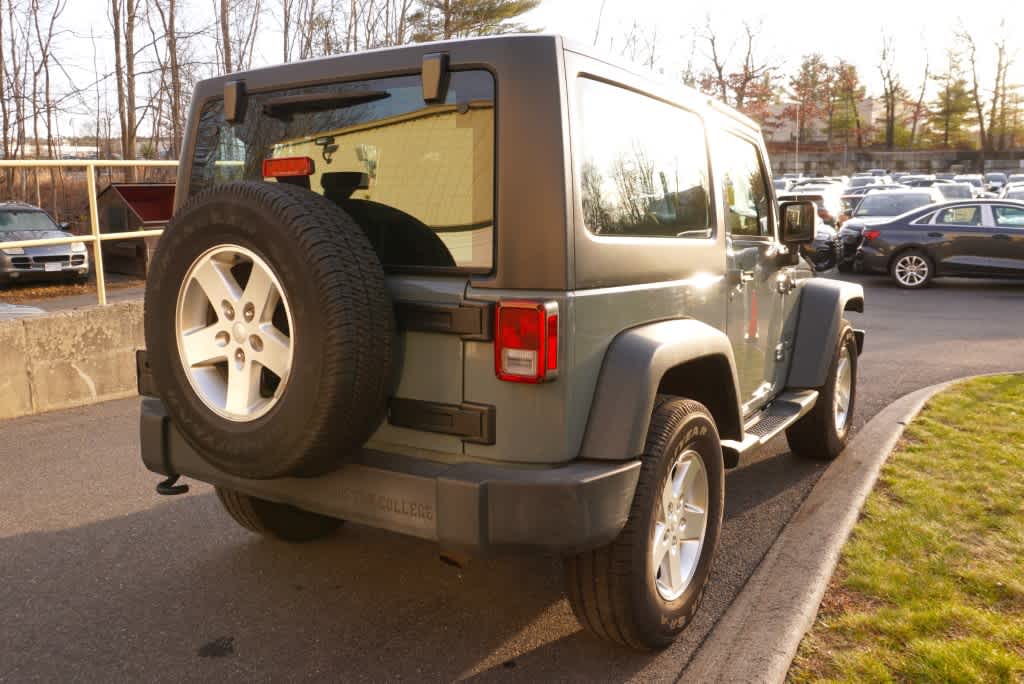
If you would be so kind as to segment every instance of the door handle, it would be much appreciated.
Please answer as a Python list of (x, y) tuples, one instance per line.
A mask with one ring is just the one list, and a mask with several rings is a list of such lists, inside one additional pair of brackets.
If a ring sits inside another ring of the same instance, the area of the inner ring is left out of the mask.
[(748, 270), (730, 269), (727, 274), (727, 281), (730, 286), (739, 286), (754, 279), (754, 271)]
[(1002, 240), (1009, 240), (1010, 236), (1006, 234), (996, 234), (992, 237), (995, 239)]
[(927, 237), (939, 238), (943, 237), (943, 233), (939, 232), (929, 232)]

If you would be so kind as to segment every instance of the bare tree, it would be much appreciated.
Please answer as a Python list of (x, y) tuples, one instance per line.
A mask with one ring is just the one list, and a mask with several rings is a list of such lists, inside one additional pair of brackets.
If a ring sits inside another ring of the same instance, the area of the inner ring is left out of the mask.
[(918, 97), (913, 108), (910, 135), (909, 146), (913, 147), (917, 139), (918, 127), (927, 114), (927, 108), (924, 102), (928, 83), (931, 77), (930, 68), (930, 58), (927, 49), (925, 49), (925, 59), (924, 70)]
[(885, 107), (885, 127), (884, 138), (886, 149), (893, 150), (895, 146), (895, 136), (898, 110), (897, 109), (898, 103), (905, 91), (901, 83), (895, 64), (896, 55), (893, 36), (883, 32), (880, 60), (878, 67), (883, 82), (883, 99)]
[(250, 68), (263, 10), (262, 0), (215, 0), (217, 18), (216, 47), (221, 73), (232, 73)]
[(985, 123), (984, 108), (978, 74), (977, 63), (977, 48), (972, 35), (962, 27), (956, 34), (956, 39), (964, 44), (971, 74), (971, 96), (973, 101), (979, 129), (979, 134), (982, 166), (984, 166), (985, 153), (989, 148), (988, 132)]

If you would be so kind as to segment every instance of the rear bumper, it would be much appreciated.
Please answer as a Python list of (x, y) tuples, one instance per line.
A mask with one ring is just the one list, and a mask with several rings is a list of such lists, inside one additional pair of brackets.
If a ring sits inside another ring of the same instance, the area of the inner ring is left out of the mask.
[(573, 553), (605, 545), (617, 536), (627, 520), (640, 470), (640, 460), (614, 463), (574, 462), (559, 468), (526, 468), (476, 463), (448, 464), (368, 450), (330, 474), (315, 478), (283, 478), (272, 480), (248, 480), (229, 475), (208, 464), (181, 436), (169, 419), (160, 400), (147, 397), (142, 400), (140, 427), (142, 460), (149, 470), (164, 475), (181, 475), (327, 515), (435, 541), (444, 548), (484, 555), (503, 550)]

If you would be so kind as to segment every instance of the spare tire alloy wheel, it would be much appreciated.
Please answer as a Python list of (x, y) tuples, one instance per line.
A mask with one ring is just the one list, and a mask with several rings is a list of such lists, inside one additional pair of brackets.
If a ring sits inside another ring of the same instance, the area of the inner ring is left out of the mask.
[[(195, 393), (210, 410), (227, 420), (241, 422), (254, 420), (266, 414), (275, 404), (285, 389), (293, 361), (293, 326), (288, 298), (272, 268), (257, 254), (243, 246), (226, 244), (216, 246), (201, 254), (191, 266), (179, 290), (176, 320), (176, 335), (180, 357), (187, 377)], [(244, 289), (233, 274), (239, 270), (249, 271)]]
[(234, 476), (252, 479), (320, 475), (340, 466), (360, 449), (384, 418), (393, 379), (394, 314), (382, 266), (362, 228), (334, 202), (308, 190), (280, 183), (229, 182), (198, 193), (175, 211), (154, 254), (147, 280), (145, 311), (146, 343), (156, 391), (176, 431), (211, 465)]

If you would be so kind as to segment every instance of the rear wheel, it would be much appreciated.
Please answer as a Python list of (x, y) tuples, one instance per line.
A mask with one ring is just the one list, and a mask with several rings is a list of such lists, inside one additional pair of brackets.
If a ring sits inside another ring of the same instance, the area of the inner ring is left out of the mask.
[(343, 524), (341, 520), (303, 510), (286, 504), (282, 504), (250, 496), (233, 490), (216, 487), (216, 495), (227, 512), (242, 527), (252, 532), (291, 542), (304, 542), (323, 538), (335, 532)]
[(652, 418), (637, 487), (627, 523), (617, 538), (607, 546), (566, 559), (566, 585), (570, 603), (580, 623), (597, 636), (639, 649), (660, 648), (669, 645), (691, 620), (703, 594), (718, 541), (723, 511), (724, 469), (718, 432), (709, 411), (696, 401), (672, 399), (657, 405)]

